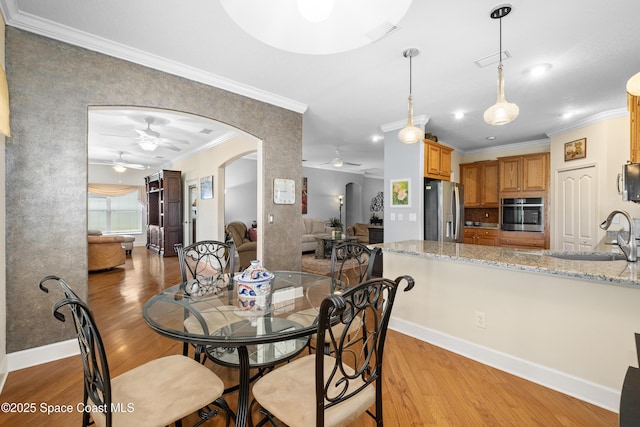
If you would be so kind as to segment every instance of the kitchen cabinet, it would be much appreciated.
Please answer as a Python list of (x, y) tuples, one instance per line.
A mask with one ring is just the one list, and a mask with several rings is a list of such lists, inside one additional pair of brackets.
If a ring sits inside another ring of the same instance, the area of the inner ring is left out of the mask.
[(147, 249), (164, 256), (176, 256), (174, 245), (182, 242), (183, 231), (181, 218), (182, 206), (181, 191), (182, 187), (180, 171), (162, 170), (145, 178), (147, 205)]
[(430, 178), (442, 180), (446, 181), (450, 181), (451, 169), (451, 153), (453, 149), (425, 138), (424, 143), (424, 176)]
[(549, 178), (549, 153), (537, 153), (528, 155), (504, 157), (498, 158), (499, 166), (499, 192), (515, 193), (516, 192), (547, 191)]
[(498, 229), (465, 227), (464, 232), (463, 243), (468, 244), (473, 244), (491, 246), (498, 246), (498, 241), (499, 231)]
[(549, 247), (546, 233), (536, 232), (514, 232), (502, 231), (499, 240), (499, 246), (506, 247), (532, 249), (545, 249)]
[(630, 113), (630, 162), (635, 163), (640, 163), (640, 97), (627, 93), (628, 105), (628, 109)]
[(480, 207), (491, 208), (499, 206), (498, 185), (498, 160), (493, 161), (488, 161), (469, 163), (460, 165), (460, 178), (464, 188), (464, 197), (465, 207), (471, 208), (474, 207)]

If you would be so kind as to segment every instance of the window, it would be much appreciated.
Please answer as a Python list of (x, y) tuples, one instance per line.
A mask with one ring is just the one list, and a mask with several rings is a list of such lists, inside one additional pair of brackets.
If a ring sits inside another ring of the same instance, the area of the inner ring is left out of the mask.
[(127, 194), (118, 196), (102, 196), (88, 192), (88, 229), (93, 230), (100, 230), (104, 233), (142, 233), (142, 206), (138, 199), (138, 192), (134, 191)]

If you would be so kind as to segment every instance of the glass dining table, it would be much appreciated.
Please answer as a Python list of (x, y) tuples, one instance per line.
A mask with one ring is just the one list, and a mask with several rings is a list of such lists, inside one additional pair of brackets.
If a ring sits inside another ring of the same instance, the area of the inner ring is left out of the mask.
[(206, 283), (189, 281), (168, 288), (148, 300), (143, 308), (143, 316), (147, 324), (156, 332), (166, 337), (206, 348), (209, 356), (220, 364), (239, 368), (238, 395), (238, 405), (236, 411), (236, 426), (247, 426), (251, 378), (250, 373), (251, 368), (268, 367), (289, 359), (301, 352), (306, 346), (309, 338), (316, 330), (315, 322), (322, 300), (329, 295), (341, 292), (341, 286), (327, 276), (291, 271), (275, 271), (269, 294), (252, 298), (239, 297), (235, 286), (226, 275)]

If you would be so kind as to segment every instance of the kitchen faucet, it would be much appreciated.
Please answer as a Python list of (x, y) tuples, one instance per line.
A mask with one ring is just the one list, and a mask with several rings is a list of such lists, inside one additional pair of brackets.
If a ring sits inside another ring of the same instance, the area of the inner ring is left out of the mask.
[(629, 224), (629, 235), (626, 241), (623, 238), (623, 229), (619, 230), (617, 234), (617, 243), (629, 262), (637, 262), (637, 247), (635, 231), (634, 221), (628, 212), (620, 210), (614, 210), (609, 215), (605, 221), (600, 224), (600, 229), (607, 230), (611, 224), (612, 220), (616, 214), (620, 214), (626, 218)]

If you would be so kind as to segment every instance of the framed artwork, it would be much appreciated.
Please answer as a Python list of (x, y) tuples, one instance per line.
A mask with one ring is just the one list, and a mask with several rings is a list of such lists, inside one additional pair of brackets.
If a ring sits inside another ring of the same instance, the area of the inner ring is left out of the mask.
[(303, 177), (302, 186), (301, 198), (302, 208), (302, 214), (307, 214), (307, 177)]
[(208, 176), (200, 179), (200, 185), (201, 199), (209, 199), (213, 198), (213, 176)]
[(411, 190), (411, 180), (408, 178), (401, 179), (394, 179), (390, 180), (391, 200), (391, 207), (411, 207), (411, 199), (412, 195)]
[(586, 138), (581, 139), (565, 143), (564, 146), (564, 161), (586, 158), (587, 142)]

